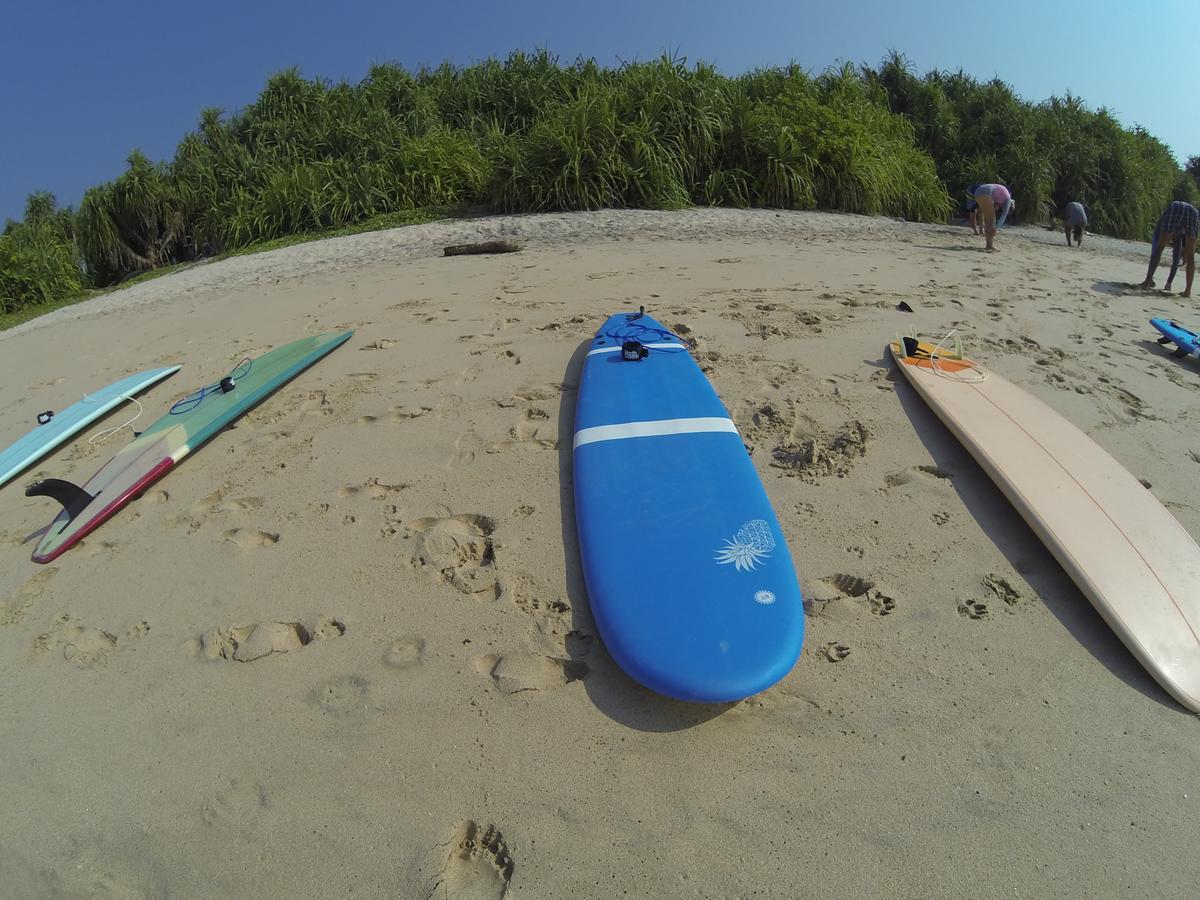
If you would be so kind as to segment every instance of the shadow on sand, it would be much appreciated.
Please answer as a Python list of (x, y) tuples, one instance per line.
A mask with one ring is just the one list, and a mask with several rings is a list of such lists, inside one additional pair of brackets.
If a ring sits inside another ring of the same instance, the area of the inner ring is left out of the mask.
[[(951, 483), (970, 514), (1008, 561), (1027, 581), (1047, 608), (1064, 626), (1080, 644), (1116, 676), (1151, 699), (1171, 709), (1185, 711), (1145, 670), (1112, 631), (999, 489), (900, 373), (894, 383), (897, 398), (936, 465), (952, 473)], [(886, 358), (866, 361), (875, 367), (894, 370)]]
[(1150, 351), (1153, 355), (1168, 359), (1185, 368), (1194, 372), (1198, 371), (1196, 366), (1197, 360), (1192, 353), (1177, 355), (1174, 343), (1163, 345), (1152, 339), (1141, 339), (1129, 342), (1134, 345)]
[(967, 246), (956, 244), (944, 245), (940, 246), (917, 244), (910, 245), (915, 248), (941, 252), (942, 251), (949, 251), (979, 253), (987, 253), (986, 247), (981, 243), (976, 246)]
[(564, 375), (558, 416), (559, 424), (558, 439), (562, 546), (564, 551), (565, 577), (575, 639), (566, 643), (572, 659), (588, 671), (583, 684), (595, 707), (616, 722), (639, 731), (652, 732), (681, 731), (709, 721), (737, 704), (702, 704), (679, 701), (661, 696), (635, 682), (609, 656), (600, 639), (589, 605), (582, 568), (575, 517), (573, 486), (573, 443), (575, 406), (582, 365), (591, 342), (587, 340), (573, 352)]
[(1140, 284), (1123, 282), (1099, 281), (1092, 284), (1092, 290), (1111, 296), (1123, 296), (1130, 295), (1175, 297), (1174, 292), (1159, 288), (1144, 288)]

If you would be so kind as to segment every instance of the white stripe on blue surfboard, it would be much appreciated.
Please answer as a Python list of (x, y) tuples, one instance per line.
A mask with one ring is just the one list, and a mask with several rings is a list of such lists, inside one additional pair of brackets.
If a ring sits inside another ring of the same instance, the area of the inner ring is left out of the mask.
[[(675, 342), (662, 342), (646, 344), (644, 346), (649, 349), (664, 349), (677, 348), (681, 350), (688, 350), (687, 345)], [(618, 351), (622, 349), (620, 344), (612, 346), (595, 348), (589, 351), (587, 356)]]
[(595, 442), (643, 437), (700, 433), (724, 432), (738, 434), (738, 430), (731, 419), (723, 417), (699, 417), (631, 422), (590, 427), (576, 431), (574, 439), (574, 448)]

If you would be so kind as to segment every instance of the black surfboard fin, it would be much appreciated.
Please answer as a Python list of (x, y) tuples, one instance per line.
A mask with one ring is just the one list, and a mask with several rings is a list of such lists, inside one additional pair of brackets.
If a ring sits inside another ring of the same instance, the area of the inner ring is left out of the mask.
[(1157, 341), (1160, 345), (1164, 345), (1170, 343), (1170, 339), (1164, 336), (1158, 339)]
[(1185, 348), (1177, 348), (1171, 355), (1176, 358), (1180, 358), (1184, 357), (1188, 355), (1190, 351)]
[(47, 496), (59, 502), (67, 512), (69, 521), (93, 501), (94, 496), (73, 483), (58, 479), (51, 478), (35, 482), (27, 486), (25, 490), (25, 496), (29, 497), (40, 496)]

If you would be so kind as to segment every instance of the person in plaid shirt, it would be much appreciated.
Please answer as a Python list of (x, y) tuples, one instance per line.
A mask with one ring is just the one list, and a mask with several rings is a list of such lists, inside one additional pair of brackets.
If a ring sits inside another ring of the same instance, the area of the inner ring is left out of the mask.
[(1153, 241), (1150, 263), (1146, 279), (1140, 286), (1144, 288), (1153, 288), (1155, 284), (1153, 278), (1165, 246), (1174, 244), (1177, 238), (1182, 237), (1185, 264), (1186, 284), (1181, 297), (1190, 298), (1195, 268), (1195, 248), (1200, 225), (1200, 210), (1191, 204), (1183, 201), (1174, 201), (1166, 207), (1157, 224)]

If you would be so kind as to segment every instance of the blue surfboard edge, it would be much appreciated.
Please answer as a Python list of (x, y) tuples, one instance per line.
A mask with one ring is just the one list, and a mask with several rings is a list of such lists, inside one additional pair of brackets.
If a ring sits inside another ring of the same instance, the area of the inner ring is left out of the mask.
[[(637, 682), (666, 697), (701, 703), (733, 702), (759, 693), (787, 676), (800, 656), (804, 631), (803, 602), (788, 545), (761, 480), (728, 413), (681, 338), (651, 317), (640, 313), (620, 313), (608, 318), (590, 343), (580, 380), (573, 448), (576, 518), (584, 576), (597, 628), (611, 657)], [(640, 359), (625, 356), (629, 340), (648, 350)]]

